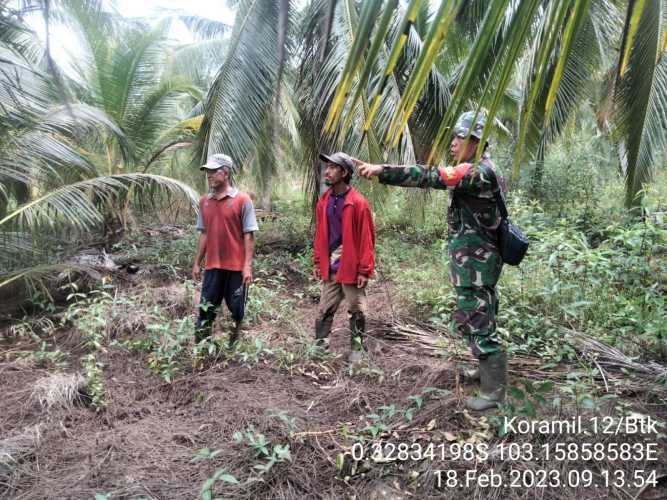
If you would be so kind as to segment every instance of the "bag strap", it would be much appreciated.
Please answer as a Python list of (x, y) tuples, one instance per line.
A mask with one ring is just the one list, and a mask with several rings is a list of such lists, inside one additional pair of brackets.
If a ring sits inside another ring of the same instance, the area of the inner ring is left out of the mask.
[[(497, 175), (493, 169), (489, 167), (489, 169), (493, 175), (496, 182), (496, 189), (493, 191), (496, 196), (496, 203), (499, 209), (500, 213), (502, 219), (508, 219), (509, 216), (502, 191), (501, 190)], [(474, 216), (475, 213), (463, 199), (462, 195), (457, 195), (455, 188), (453, 192), (455, 200), (458, 204), (460, 203), (469, 213), (476, 222), (478, 221)]]
[[(507, 219), (509, 216), (507, 208), (505, 203), (504, 196), (502, 192), (498, 183), (497, 182), (498, 186), (496, 200), (498, 207), (500, 211), (500, 214), (503, 219)], [(497, 181), (497, 176), (496, 178), (496, 183)]]

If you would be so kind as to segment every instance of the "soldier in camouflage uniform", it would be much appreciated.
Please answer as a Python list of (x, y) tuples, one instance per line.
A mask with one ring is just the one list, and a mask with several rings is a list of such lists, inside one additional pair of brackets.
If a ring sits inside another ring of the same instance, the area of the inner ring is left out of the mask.
[(486, 118), (479, 116), (475, 122), (475, 112), (466, 112), (459, 117), (450, 150), (454, 166), (431, 168), (417, 165), (401, 166), (367, 164), (356, 160), (360, 175), (368, 177), (377, 176), (381, 183), (406, 187), (449, 189), (448, 228), (448, 240), (451, 279), (457, 296), (457, 305), (453, 314), (452, 329), (466, 339), (473, 353), (479, 360), (479, 369), (469, 370), (464, 373), (468, 378), (481, 380), (481, 394), (466, 401), (466, 406), (476, 411), (495, 407), (504, 400), (506, 381), (506, 357), (496, 330), (496, 315), (499, 307), (496, 287), (503, 265), (497, 242), (497, 228), (502, 220), (495, 200), (505, 191), (504, 183), (485, 151), (479, 164), (472, 166), (478, 148), (487, 146), (479, 144)]

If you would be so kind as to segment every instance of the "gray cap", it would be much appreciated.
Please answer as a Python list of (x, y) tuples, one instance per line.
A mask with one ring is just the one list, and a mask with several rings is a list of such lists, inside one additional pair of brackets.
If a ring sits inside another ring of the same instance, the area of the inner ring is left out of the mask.
[(208, 158), (207, 163), (201, 166), (199, 170), (207, 170), (211, 171), (226, 167), (233, 171), (234, 167), (232, 158), (230, 156), (223, 154), (213, 154)]
[(352, 159), (348, 154), (341, 152), (337, 152), (331, 155), (326, 155), (321, 153), (319, 156), (320, 160), (333, 163), (341, 167), (346, 170), (352, 175), (354, 172), (354, 163)]

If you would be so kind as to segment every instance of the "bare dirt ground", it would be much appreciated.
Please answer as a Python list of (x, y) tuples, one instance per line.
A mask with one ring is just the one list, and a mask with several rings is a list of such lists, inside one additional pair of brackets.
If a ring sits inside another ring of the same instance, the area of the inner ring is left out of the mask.
[[(643, 492), (639, 484), (628, 479), (637, 470), (657, 470), (657, 478), (666, 472), (664, 434), (592, 436), (594, 442), (654, 443), (657, 458), (628, 461), (563, 459), (547, 461), (526, 456), (507, 458), (501, 445), (530, 443), (535, 449), (547, 443), (582, 441), (582, 436), (509, 435), (500, 441), (491, 422), (495, 411), (481, 417), (464, 412), (463, 400), (473, 389), (460, 383), (453, 361), (434, 356), (423, 338), (431, 335), (432, 344), (454, 341), (425, 329), (413, 338), (390, 332), (393, 283), (374, 281), (369, 289), (370, 331), (366, 344), (371, 362), (361, 374), (350, 375), (346, 359), (349, 347), (344, 306), (339, 310), (331, 343), (332, 356), (321, 359), (303, 354), (285, 364), (284, 352), (306, 353), (307, 339), (293, 331), (294, 323), (310, 334), (317, 306), (306, 292), (304, 276), (287, 273), (295, 304), (289, 318), (265, 318), (247, 327), (245, 342), (264, 336), (267, 349), (277, 349), (282, 355), (265, 354), (253, 365), (230, 356), (207, 360), (199, 371), (192, 368), (189, 359), (183, 360), (183, 371), (169, 384), (149, 369), (146, 356), (112, 345), (101, 354), (108, 401), (107, 409), (97, 414), (84, 399), (75, 395), (72, 403), (46, 408), (35, 399), (35, 388), (41, 379), (56, 372), (74, 373), (81, 370), (76, 360), (86, 351), (80, 337), (66, 328), (57, 329), (55, 344), (73, 360), (68, 369), (42, 368), (39, 362), (21, 355), (39, 347), (35, 340), (5, 337), (0, 364), (0, 458), (0, 497), (16, 499), (123, 498), (175, 499), (200, 497), (203, 483), (220, 468), (239, 482), (217, 481), (211, 488), (212, 498), (353, 498), (357, 499), (450, 498), (665, 498), (665, 487)], [(175, 318), (192, 310), (177, 282), (145, 281), (126, 282), (119, 293), (130, 294), (151, 289), (156, 301), (170, 301)], [(554, 470), (564, 479), (569, 470), (590, 470), (594, 485), (585, 488), (569, 479), (567, 485), (534, 486), (527, 483), (525, 471)], [(236, 443), (233, 433), (250, 431), (256, 436), (264, 434), (270, 453), (274, 444), (289, 445), (290, 460), (277, 461), (264, 472), (257, 468), (269, 460), (246, 443)], [(623, 396), (635, 411), (665, 420), (667, 413), (658, 394), (641, 389), (641, 382)], [(436, 446), (435, 457), (413, 456), (397, 461), (395, 452), (371, 456), (380, 439), (395, 445)], [(513, 360), (509, 375), (545, 380), (550, 374), (539, 369), (540, 360), (527, 358)], [(474, 479), (462, 484), (469, 470), (495, 471), (505, 477), (503, 487), (494, 487)], [(487, 446), (488, 456), (456, 460), (452, 453), (466, 444)], [(624, 479), (613, 486), (601, 476), (606, 469), (624, 471)], [(192, 461), (202, 448), (219, 450), (212, 459)], [(446, 470), (457, 471), (459, 484), (446, 484)], [(553, 367), (552, 376), (561, 378), (572, 367)], [(511, 474), (523, 474), (515, 485), (509, 484)]]

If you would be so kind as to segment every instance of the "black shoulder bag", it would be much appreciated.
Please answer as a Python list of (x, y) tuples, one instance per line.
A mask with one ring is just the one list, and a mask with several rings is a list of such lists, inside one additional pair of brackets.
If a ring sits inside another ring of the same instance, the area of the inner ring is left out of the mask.
[(497, 194), (497, 204), (500, 210), (501, 220), (500, 224), (497, 230), (499, 251), (504, 263), (515, 266), (518, 266), (523, 259), (528, 250), (529, 242), (519, 227), (514, 224), (510, 221), (503, 194), (499, 191)]
[[(510, 221), (507, 209), (502, 192), (499, 187), (496, 196), (496, 200), (501, 216), (501, 221), (497, 231), (499, 252), (504, 263), (514, 266), (518, 266), (523, 259), (527, 252), (529, 244), (528, 240), (519, 227), (514, 224)], [(463, 200), (462, 195), (456, 195), (456, 191), (454, 191), (456, 200), (473, 215), (475, 221), (474, 213)], [(495, 183), (498, 185), (497, 178)]]

